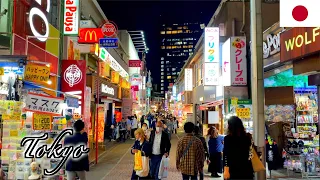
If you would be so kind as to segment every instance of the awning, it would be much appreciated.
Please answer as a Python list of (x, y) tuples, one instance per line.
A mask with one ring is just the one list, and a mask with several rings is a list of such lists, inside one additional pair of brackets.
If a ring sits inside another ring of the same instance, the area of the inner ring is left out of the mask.
[(215, 106), (222, 105), (224, 102), (224, 100), (219, 100), (215, 101), (207, 103), (200, 105), (200, 108), (206, 108)]

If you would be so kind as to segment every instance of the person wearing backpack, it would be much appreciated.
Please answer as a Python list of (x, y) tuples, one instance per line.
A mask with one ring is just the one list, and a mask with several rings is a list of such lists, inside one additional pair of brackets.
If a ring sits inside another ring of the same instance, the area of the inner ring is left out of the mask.
[(193, 123), (191, 122), (187, 122), (184, 126), (184, 130), (186, 134), (184, 137), (179, 140), (177, 148), (176, 157), (176, 167), (182, 174), (183, 180), (189, 180), (191, 177), (191, 180), (196, 180), (197, 178), (198, 172), (203, 172), (204, 163), (205, 159), (205, 151), (203, 145), (203, 144), (200, 139), (199, 139), (193, 135), (194, 127), (195, 127)]

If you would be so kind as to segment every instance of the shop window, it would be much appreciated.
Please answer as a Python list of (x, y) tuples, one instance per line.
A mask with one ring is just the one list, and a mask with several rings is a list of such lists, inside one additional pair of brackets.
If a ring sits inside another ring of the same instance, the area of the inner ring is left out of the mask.
[(164, 86), (164, 83), (161, 83), (161, 86)]
[(160, 34), (165, 34), (165, 31), (161, 31)]
[(190, 30), (186, 30), (185, 33), (191, 33), (191, 31)]
[(178, 47), (176, 46), (172, 46), (172, 49), (176, 49)]
[(169, 53), (167, 53), (167, 56), (173, 56)]
[(190, 51), (189, 56), (193, 55), (193, 52), (191, 52)]
[(189, 48), (189, 52), (192, 52), (194, 50), (190, 49)]
[(172, 72), (172, 75), (177, 75), (177, 73), (176, 72)]
[(172, 71), (176, 71), (176, 68), (172, 68)]
[(161, 49), (165, 49), (165, 46), (161, 46)]
[(183, 26), (183, 29), (188, 29), (188, 27), (187, 26)]
[(172, 34), (172, 31), (166, 31), (166, 34)]
[(164, 64), (164, 61), (161, 61), (161, 64)]
[(166, 61), (166, 64), (169, 64), (170, 62), (171, 61)]
[(171, 79), (172, 77), (171, 76), (167, 76), (167, 79)]

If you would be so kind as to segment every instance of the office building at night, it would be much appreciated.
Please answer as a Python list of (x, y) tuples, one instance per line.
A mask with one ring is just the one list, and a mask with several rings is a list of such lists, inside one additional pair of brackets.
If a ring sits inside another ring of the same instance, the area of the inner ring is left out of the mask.
[(179, 24), (163, 24), (161, 28), (160, 34), (161, 38), (160, 48), (161, 74), (160, 92), (164, 95), (167, 90), (168, 92), (168, 86), (173, 85), (174, 81), (178, 76), (181, 69), (190, 55), (192, 55), (195, 46), (197, 42), (203, 31), (202, 29), (206, 26), (200, 23), (181, 23)]

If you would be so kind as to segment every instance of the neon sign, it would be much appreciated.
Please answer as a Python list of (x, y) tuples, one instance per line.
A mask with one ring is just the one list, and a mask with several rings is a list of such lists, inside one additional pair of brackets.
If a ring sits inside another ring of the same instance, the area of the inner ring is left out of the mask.
[[(40, 9), (36, 7), (32, 7), (29, 13), (29, 20), (30, 28), (32, 32), (32, 33), (35, 37), (37, 39), (42, 42), (44, 42), (48, 39), (49, 35), (49, 23), (47, 18), (45, 14)], [(35, 16), (39, 16), (44, 22), (46, 29), (46, 30), (45, 34), (40, 34), (36, 29), (34, 25), (34, 22), (33, 17)], [(51, 0), (47, 0), (46, 6), (47, 4), (46, 11), (48, 13), (50, 12), (50, 8)], [(42, 6), (42, 0), (34, 0), (40, 5), (38, 6)]]
[(219, 63), (220, 56), (219, 53), (219, 28), (215, 27), (208, 27), (206, 28), (205, 29), (205, 44), (204, 48), (205, 62), (215, 63)]

